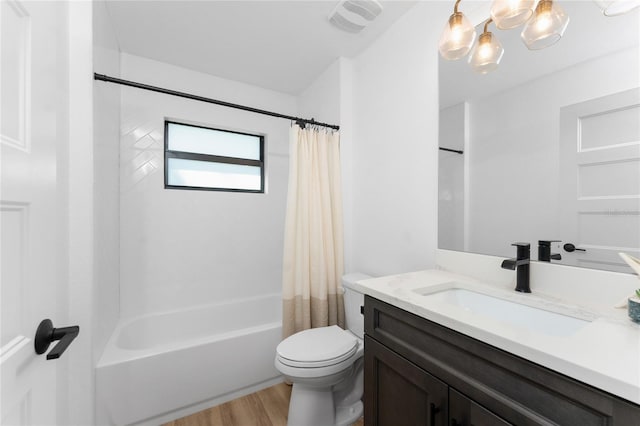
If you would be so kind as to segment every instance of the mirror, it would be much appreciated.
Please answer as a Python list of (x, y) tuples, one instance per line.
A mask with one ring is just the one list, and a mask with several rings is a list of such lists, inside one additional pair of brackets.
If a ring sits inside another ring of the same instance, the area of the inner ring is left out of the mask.
[[(522, 27), (503, 31), (490, 24), (489, 29), (501, 42), (505, 51), (498, 68), (485, 76), (474, 73), (464, 58), (457, 61), (440, 60), (440, 147), (463, 152), (439, 151), (439, 248), (509, 257), (515, 257), (514, 241), (531, 242), (531, 259), (538, 259), (538, 240), (552, 240), (551, 253), (561, 255), (561, 260), (551, 259), (554, 263), (625, 272), (632, 271), (618, 256), (619, 251), (640, 258), (640, 24), (640, 9), (615, 17), (605, 17), (593, 1), (565, 1), (560, 3), (571, 19), (562, 40), (544, 50), (529, 51), (519, 38)], [(483, 22), (476, 26), (478, 36), (483, 30)], [(459, 9), (465, 13), (463, 1)]]

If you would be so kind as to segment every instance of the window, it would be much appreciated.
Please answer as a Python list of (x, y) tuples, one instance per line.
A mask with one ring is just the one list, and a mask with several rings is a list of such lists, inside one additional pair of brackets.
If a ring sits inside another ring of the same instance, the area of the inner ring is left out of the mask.
[(264, 136), (242, 133), (165, 121), (165, 188), (229, 191), (264, 193)]

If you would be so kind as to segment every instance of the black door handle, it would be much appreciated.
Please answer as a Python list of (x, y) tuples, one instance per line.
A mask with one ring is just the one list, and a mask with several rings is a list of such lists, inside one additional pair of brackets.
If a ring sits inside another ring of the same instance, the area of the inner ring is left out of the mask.
[(36, 334), (34, 343), (35, 351), (38, 355), (42, 354), (46, 352), (51, 343), (55, 341), (59, 341), (49, 354), (47, 354), (47, 360), (56, 359), (60, 357), (70, 344), (79, 334), (79, 326), (74, 326), (59, 328), (54, 328), (51, 319), (44, 319), (39, 325)]
[(569, 252), (578, 251), (587, 251), (584, 249), (576, 248), (576, 246), (574, 244), (570, 243), (566, 243), (563, 247), (565, 251)]

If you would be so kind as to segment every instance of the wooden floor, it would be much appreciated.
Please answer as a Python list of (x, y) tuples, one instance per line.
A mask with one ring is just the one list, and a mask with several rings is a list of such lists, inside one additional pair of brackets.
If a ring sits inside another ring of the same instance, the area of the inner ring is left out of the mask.
[[(282, 383), (263, 390), (231, 401), (168, 423), (162, 426), (286, 426), (288, 409), (291, 390), (291, 386)], [(354, 425), (363, 426), (363, 418)]]

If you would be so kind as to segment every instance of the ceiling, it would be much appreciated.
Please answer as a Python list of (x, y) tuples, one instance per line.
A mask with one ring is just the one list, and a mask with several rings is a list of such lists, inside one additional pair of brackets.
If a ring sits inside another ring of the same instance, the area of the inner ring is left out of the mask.
[[(615, 17), (605, 17), (595, 3), (590, 0), (573, 0), (560, 3), (571, 19), (562, 40), (543, 50), (529, 51), (519, 38), (522, 27), (506, 31), (496, 30), (494, 25), (490, 24), (489, 29), (501, 42), (505, 51), (498, 68), (485, 75), (474, 73), (468, 64), (466, 57), (457, 61), (448, 61), (440, 59), (439, 74), (447, 78), (440, 78), (440, 108), (454, 105), (467, 99), (478, 99), (519, 85), (539, 77), (606, 54), (633, 47), (638, 47), (640, 42), (640, 9)], [(476, 10), (470, 11), (469, 16), (473, 23), (481, 23), (475, 28), (478, 35), (482, 32), (483, 26), (482, 20), (488, 18), (488, 6), (482, 15)], [(460, 6), (461, 12), (466, 13), (463, 1)]]
[(417, 1), (381, 1), (383, 13), (359, 34), (346, 33), (332, 26), (327, 18), (337, 4), (337, 0), (325, 1), (308, 1), (300, 0), (278, 1), (106, 1), (121, 51), (233, 80), (294, 95), (302, 92), (338, 57), (353, 57), (366, 48)]

